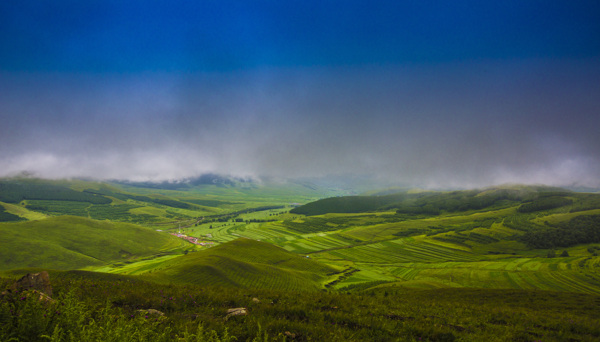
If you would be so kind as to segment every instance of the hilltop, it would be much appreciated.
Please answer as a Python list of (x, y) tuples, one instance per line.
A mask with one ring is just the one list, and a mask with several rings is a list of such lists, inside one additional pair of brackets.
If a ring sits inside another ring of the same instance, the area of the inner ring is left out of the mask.
[(304, 291), (321, 289), (330, 275), (337, 273), (337, 269), (298, 255), (264, 242), (241, 238), (210, 249), (188, 254), (165, 262), (157, 269), (151, 273), (144, 274), (144, 278), (152, 281), (169, 283), (174, 282), (210, 286), (246, 288), (266, 288), (270, 289)]

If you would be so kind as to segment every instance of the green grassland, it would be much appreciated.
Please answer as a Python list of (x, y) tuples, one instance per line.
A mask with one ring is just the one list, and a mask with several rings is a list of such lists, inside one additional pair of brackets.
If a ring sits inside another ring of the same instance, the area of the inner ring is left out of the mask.
[[(596, 247), (600, 246), (600, 240), (593, 235), (581, 235), (576, 226), (579, 216), (590, 232), (600, 232), (594, 225), (598, 212), (598, 195), (580, 194), (548, 188), (524, 188), (510, 187), (513, 197), (521, 200), (500, 200), (487, 201), (489, 207), (443, 210), (435, 215), (407, 214), (405, 210), (391, 211), (388, 203), (379, 211), (352, 213), (331, 213), (309, 216), (300, 215), (295, 208), (290, 214), (277, 215), (278, 221), (240, 225), (226, 224), (211, 228), (199, 227), (193, 232), (199, 235), (208, 234), (219, 242), (240, 236), (272, 243), (291, 251), (331, 265), (354, 270), (331, 286), (341, 290), (389, 285), (409, 287), (464, 287), (487, 288), (539, 289), (591, 293), (599, 293), (600, 287)], [(551, 242), (554, 235), (557, 244), (535, 249), (529, 236), (534, 233), (537, 239)], [(583, 239), (567, 246), (560, 243), (565, 231)], [(499, 194), (498, 190), (470, 193), (465, 198), (470, 198)], [(534, 203), (543, 203), (539, 210), (529, 211)], [(559, 205), (547, 207), (547, 197)], [(549, 251), (556, 250), (556, 257), (548, 258)], [(455, 201), (444, 208), (460, 207)], [(436, 201), (443, 204), (444, 196), (438, 196)], [(454, 201), (458, 194), (453, 194), (448, 199)], [(561, 195), (568, 200), (554, 200)], [(328, 206), (332, 206), (333, 199), (329, 199)], [(560, 257), (564, 251), (569, 257)]]
[(75, 269), (91, 266), (98, 266), (111, 262), (139, 256), (145, 256), (180, 247), (181, 243), (179, 239), (147, 228), (130, 224), (106, 221), (98, 221), (80, 217), (68, 216), (61, 216), (40, 220), (0, 224), (0, 236), (2, 236), (2, 247), (0, 251), (0, 270), (29, 267), (38, 267), (56, 269)]
[[(129, 247), (128, 242), (111, 233), (105, 239), (123, 242), (122, 255), (111, 251), (99, 258), (98, 244), (83, 242), (75, 249), (62, 238), (45, 238), (50, 230), (42, 227), (64, 225), (59, 219), (71, 222), (77, 217), (91, 227), (100, 223), (93, 219), (133, 223), (151, 228), (130, 228), (153, 233), (166, 239), (174, 239), (168, 232), (181, 232), (206, 243), (232, 245), (241, 237), (268, 243), (305, 258), (329, 265), (342, 273), (320, 281), (319, 286), (339, 290), (396, 284), (408, 287), (459, 287), (543, 289), (592, 293), (598, 293), (597, 253), (600, 242), (600, 196), (541, 186), (510, 186), (468, 191), (436, 192), (405, 192), (371, 196), (335, 197), (317, 201), (295, 208), (290, 205), (330, 191), (300, 184), (289, 184), (278, 187), (244, 182), (238, 183), (223, 181), (217, 184), (170, 184), (146, 187), (136, 184), (65, 181), (44, 182), (40, 180), (2, 180), (4, 204), (7, 213), (25, 220), (40, 220), (2, 225), (10, 228), (5, 236), (17, 241), (28, 250), (39, 249), (41, 242), (22, 234), (26, 226), (32, 232), (47, 229), (41, 233), (29, 233), (46, 239), (45, 257), (6, 258), (4, 269), (31, 266), (65, 268), (99, 267), (100, 271), (127, 274), (151, 274), (157, 280), (189, 273), (178, 270), (203, 261), (195, 255), (204, 255), (212, 261), (202, 264), (219, 279), (237, 277), (233, 284), (248, 286), (240, 276), (222, 274), (220, 267), (243, 268), (248, 260), (213, 255), (202, 247), (178, 240), (182, 249), (201, 252), (180, 258), (165, 254), (148, 240), (148, 246)], [(267, 274), (273, 270), (260, 262), (255, 274)], [(74, 240), (84, 237), (83, 233), (71, 233)], [(219, 260), (217, 267), (208, 264)], [(520, 267), (512, 267), (517, 260)]]
[[(600, 195), (539, 186), (509, 186), (478, 190), (443, 192), (411, 191), (368, 196), (321, 198), (344, 193), (303, 183), (280, 185), (222, 181), (212, 184), (142, 184), (2, 179), (0, 201), (7, 222), (0, 223), (0, 269), (6, 277), (16, 277), (31, 268), (96, 271), (51, 271), (65, 297), (71, 287), (86, 289), (69, 302), (88, 308), (87, 317), (109, 325), (118, 323), (96, 315), (106, 311), (123, 318), (122, 324), (146, 331), (153, 340), (211, 340), (207, 335), (216, 334), (224, 341), (230, 332), (240, 340), (392, 340), (588, 341), (599, 340), (600, 250)], [(18, 310), (27, 318), (28, 307), (0, 301), (0, 337), (10, 339), (20, 321), (7, 312)], [(167, 313), (166, 324), (127, 318), (137, 309), (157, 308)], [(251, 315), (223, 323), (223, 316), (227, 307), (249, 306)], [(169, 234), (179, 232), (197, 238), (207, 246), (195, 245)], [(54, 314), (52, 319), (37, 317), (49, 329), (61, 322)], [(198, 333), (198, 323), (209, 329)], [(262, 298), (260, 303), (251, 302), (252, 297)]]

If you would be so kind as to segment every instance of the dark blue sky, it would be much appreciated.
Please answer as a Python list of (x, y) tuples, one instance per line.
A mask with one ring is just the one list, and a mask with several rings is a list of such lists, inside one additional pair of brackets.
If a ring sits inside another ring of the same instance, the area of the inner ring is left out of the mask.
[(270, 66), (288, 67), (418, 63), (436, 63), (452, 61), (475, 61), (485, 59), (548, 58), (597, 58), (600, 50), (600, 3), (593, 1), (390, 1), (373, 2), (357, 1), (75, 1), (4, 1), (0, 6), (1, 66), (3, 70), (20, 71), (113, 72), (162, 71), (207, 71), (240, 69)]
[(172, 179), (193, 176), (204, 171), (239, 175), (312, 176), (349, 172), (372, 174), (409, 184), (429, 186), (470, 186), (506, 182), (600, 185), (600, 144), (597, 132), (600, 108), (600, 1), (587, 1), (253, 1), (3, 1), (0, 8), (0, 176), (26, 169), (47, 177), (88, 176), (101, 178)]

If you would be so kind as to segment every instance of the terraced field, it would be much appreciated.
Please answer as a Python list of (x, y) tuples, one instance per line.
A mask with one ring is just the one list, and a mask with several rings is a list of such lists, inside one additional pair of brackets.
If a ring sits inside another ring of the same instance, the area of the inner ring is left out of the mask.
[[(14, 241), (24, 250), (44, 251), (19, 260), (23, 253), (10, 247), (3, 260), (4, 268), (21, 267), (84, 268), (105, 272), (144, 276), (160, 282), (179, 282), (230, 286), (302, 289), (319, 289), (324, 287), (347, 290), (391, 286), (435, 288), (440, 287), (463, 287), (541, 289), (576, 292), (599, 293), (600, 240), (582, 244), (581, 234), (594, 235), (578, 226), (579, 232), (571, 234), (564, 225), (581, 216), (590, 217), (600, 214), (600, 196), (596, 194), (579, 194), (555, 188), (525, 187), (458, 192), (421, 194), (411, 199), (411, 193), (397, 198), (407, 202), (389, 203), (373, 212), (334, 213), (306, 216), (290, 212), (292, 203), (322, 196), (330, 191), (313, 192), (298, 185), (291, 185), (292, 193), (272, 187), (204, 185), (182, 189), (147, 188), (129, 184), (104, 184), (81, 181), (44, 183), (40, 181), (9, 181), (1, 204), (7, 212), (25, 221), (18, 223), (0, 223), (6, 241)], [(577, 243), (555, 249), (531, 247), (531, 236), (549, 236), (563, 234), (553, 240), (560, 246), (562, 237), (574, 238)], [(177, 231), (213, 244), (217, 247), (198, 246), (167, 234)], [(254, 249), (245, 244), (246, 252), (232, 252), (231, 246), (239, 246), (240, 241), (252, 241), (262, 247)], [(362, 196), (343, 203), (360, 206)], [(287, 260), (302, 260), (291, 264), (277, 256), (286, 255)], [(275, 258), (265, 258), (265, 251), (271, 251)], [(110, 248), (102, 248), (104, 240), (110, 241)], [(131, 222), (139, 225), (128, 225), (112, 221)], [(98, 231), (111, 233), (105, 237)]]
[(491, 262), (476, 262), (462, 263), (458, 262), (438, 263), (407, 263), (387, 267), (384, 272), (399, 278), (400, 281), (393, 284), (407, 287), (418, 286), (420, 282), (426, 280), (441, 287), (463, 287), (533, 289), (600, 294), (600, 276), (596, 267), (586, 266), (584, 270), (577, 266), (583, 259), (579, 258), (572, 260), (557, 260), (518, 258), (514, 260), (506, 260)]
[[(296, 228), (290, 230), (290, 224), (283, 221), (232, 226), (219, 230), (215, 236), (224, 241), (227, 235), (235, 237), (242, 236), (275, 244), (287, 250), (328, 264), (346, 268), (351, 267), (355, 270), (351, 275), (336, 282), (333, 288), (344, 289), (376, 285), (386, 281), (395, 286), (416, 287), (466, 287), (535, 289), (590, 293), (599, 293), (600, 285), (598, 274), (600, 259), (592, 256), (583, 246), (567, 248), (571, 258), (547, 258), (548, 250), (529, 249), (517, 238), (524, 230), (542, 220), (539, 215), (519, 215), (514, 207), (492, 211), (381, 223), (383, 217), (390, 213), (379, 213), (375, 215), (351, 215), (329, 214), (308, 218), (289, 218), (297, 225), (317, 219), (318, 224), (327, 226), (326, 231), (302, 233)], [(398, 233), (417, 229), (427, 229), (429, 234), (397, 238)], [(577, 215), (590, 214), (584, 211), (575, 213), (564, 213), (571, 218)], [(554, 221), (562, 214), (553, 213)], [(364, 225), (355, 226), (356, 222)]]

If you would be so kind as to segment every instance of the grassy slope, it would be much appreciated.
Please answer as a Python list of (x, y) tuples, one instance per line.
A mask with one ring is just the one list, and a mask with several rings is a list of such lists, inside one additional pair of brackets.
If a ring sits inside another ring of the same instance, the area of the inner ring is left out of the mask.
[(48, 217), (47, 215), (34, 211), (28, 210), (28, 209), (18, 205), (7, 203), (0, 203), (5, 208), (7, 212), (21, 217), (28, 220), (38, 220), (43, 219)]
[(61, 216), (37, 221), (0, 224), (0, 234), (3, 246), (0, 250), (0, 269), (5, 269), (28, 267), (41, 267), (55, 269), (75, 269), (93, 265), (101, 265), (107, 262), (121, 260), (134, 256), (140, 256), (153, 254), (161, 250), (178, 246), (180, 241), (166, 234), (161, 234), (150, 229), (130, 224), (105, 221), (97, 221), (79, 217), (67, 216)]
[[(327, 340), (478, 340), (514, 341), (541, 340), (557, 341), (572, 340), (591, 341), (600, 338), (598, 305), (600, 257), (593, 257), (587, 249), (600, 244), (567, 247), (570, 257), (546, 258), (547, 250), (531, 249), (517, 238), (532, 226), (564, 222), (579, 215), (598, 214), (596, 196), (572, 194), (573, 205), (523, 215), (516, 210), (522, 203), (460, 212), (445, 212), (436, 216), (404, 216), (389, 212), (349, 214), (327, 214), (308, 217), (284, 213), (278, 210), (242, 215), (245, 219), (277, 217), (278, 221), (246, 224), (221, 223), (188, 228), (196, 234), (210, 233), (219, 241), (224, 242), (244, 236), (265, 241), (240, 239), (185, 256), (151, 259), (130, 268), (143, 276), (133, 278), (107, 274), (78, 272), (79, 282), (67, 281), (61, 286), (80, 289), (84, 301), (106, 300), (134, 313), (137, 308), (155, 308), (166, 312), (169, 320), (178, 324), (175, 333), (194, 328), (198, 321), (222, 332), (225, 326), (241, 340), (256, 337), (258, 324), (275, 340), (282, 340), (286, 331), (297, 334), (298, 339)], [(25, 256), (24, 250), (41, 252), (37, 259), (52, 260), (49, 266), (26, 263), (19, 267), (34, 266), (56, 268), (55, 264), (62, 263), (69, 269), (104, 262), (105, 253), (120, 259), (124, 256), (111, 243), (106, 251), (101, 239), (126, 241), (128, 237), (114, 238), (135, 226), (70, 217), (60, 217), (39, 221), (0, 225), (2, 240), (0, 262)], [(251, 189), (239, 190), (234, 194), (215, 198), (257, 206), (275, 203), (274, 197), (252, 198)], [(231, 306), (250, 307), (251, 315), (223, 323), (224, 311)], [(297, 291), (316, 290), (332, 279), (338, 280), (332, 287), (353, 294)], [(169, 192), (168, 197), (186, 200), (176, 192)], [(208, 198), (187, 192), (187, 199)], [(5, 245), (5, 236), (19, 242)], [(61, 227), (68, 235), (52, 234)], [(145, 279), (156, 283), (137, 283), (136, 279)], [(261, 298), (261, 304), (250, 301), (253, 296)], [(151, 244), (145, 240), (140, 252)], [(435, 291), (414, 291), (428, 287)], [(79, 240), (92, 239), (82, 246)], [(87, 247), (86, 256), (79, 252)]]
[[(570, 257), (546, 258), (548, 250), (529, 248), (518, 238), (532, 227), (543, 227), (545, 221), (563, 222), (580, 215), (598, 214), (598, 195), (569, 193), (574, 203), (559, 208), (531, 213), (521, 213), (517, 210), (523, 202), (517, 202), (510, 206), (446, 213), (434, 216), (418, 215), (408, 216), (396, 215), (392, 212), (346, 214), (327, 214), (308, 217), (289, 215), (282, 221), (228, 228), (221, 231), (266, 241), (279, 245), (290, 251), (298, 253), (308, 253), (314, 258), (325, 263), (358, 270), (340, 279), (334, 286), (340, 289), (365, 288), (386, 281), (390, 285), (427, 288), (460, 287), (535, 289), (590, 293), (600, 293), (600, 277), (597, 272), (600, 267), (600, 258), (594, 256), (587, 250), (599, 244), (580, 245), (559, 249), (557, 254), (566, 249)], [(527, 193), (534, 200), (537, 196), (528, 189)]]
[(292, 290), (316, 290), (322, 287), (327, 278), (328, 274), (336, 272), (334, 268), (297, 255), (270, 244), (248, 239), (238, 239), (207, 250), (193, 253), (177, 258), (162, 263), (159, 270), (144, 275), (150, 280), (161, 282), (170, 282), (189, 283), (214, 286), (221, 286), (249, 288), (266, 288)]
[[(135, 195), (211, 204), (215, 207), (201, 207), (196, 211), (129, 199), (125, 201), (115, 198), (105, 213), (110, 217), (113, 206), (115, 218), (130, 217), (130, 213), (153, 215), (170, 224), (153, 226), (165, 230), (182, 228), (185, 233), (198, 237), (211, 234), (210, 239), (222, 243), (234, 240), (242, 236), (271, 243), (287, 250), (347, 270), (333, 286), (340, 289), (374, 285), (381, 281), (415, 287), (462, 287), (533, 288), (580, 292), (598, 292), (600, 281), (596, 271), (600, 262), (586, 250), (589, 246), (568, 248), (570, 258), (545, 259), (548, 250), (532, 250), (517, 238), (530, 227), (567, 221), (578, 215), (597, 214), (600, 195), (567, 192), (554, 188), (514, 186), (477, 191), (417, 194), (402, 205), (411, 209), (434, 203), (441, 215), (411, 214), (397, 214), (388, 207), (388, 211), (347, 214), (330, 213), (308, 217), (286, 213), (288, 208), (256, 212), (229, 217), (229, 222), (205, 222), (195, 225), (196, 217), (210, 213), (218, 214), (267, 205), (283, 205), (324, 195), (326, 191), (288, 184), (280, 186), (249, 184), (238, 186), (201, 185), (182, 190), (132, 187), (119, 184), (111, 185), (81, 181), (52, 183), (79, 191), (87, 189), (112, 192), (120, 196)], [(172, 276), (175, 281), (237, 285), (244, 287), (303, 288), (324, 284), (324, 277), (316, 281), (295, 280), (298, 284), (283, 285), (267, 279), (280, 279), (280, 273), (295, 272), (281, 264), (250, 260), (233, 252), (218, 248), (232, 248), (235, 244), (226, 245), (201, 254), (206, 259), (194, 261), (196, 254), (181, 258), (149, 258), (121, 267), (101, 268), (105, 271), (133, 274), (151, 274), (155, 280), (166, 281)], [(37, 260), (54, 260), (41, 266), (48, 267), (57, 264), (64, 268), (78, 268), (90, 265), (104, 265), (107, 260), (99, 257), (93, 243), (87, 244), (85, 252), (58, 244), (21, 237), (21, 248), (44, 252)], [(522, 213), (517, 209), (525, 201), (534, 201), (548, 194), (552, 197), (566, 196), (574, 202), (570, 205), (542, 212)], [(24, 258), (25, 253), (14, 252), (5, 259), (19, 267), (36, 266)], [(15, 204), (6, 206), (12, 211), (33, 219), (37, 213)], [(181, 271), (195, 262), (206, 278), (197, 277), (195, 272)], [(233, 217), (249, 220), (279, 220), (275, 222), (231, 223)], [(405, 195), (379, 197), (394, 203)], [(121, 260), (127, 253), (116, 255), (113, 250), (110, 261)], [(71, 206), (65, 201), (58, 201), (68, 209), (75, 209), (75, 203)], [(245, 255), (262, 255), (260, 250), (253, 250)], [(459, 210), (465, 202), (470, 210)], [(115, 212), (127, 205), (131, 208)], [(320, 203), (339, 200), (335, 198)]]

